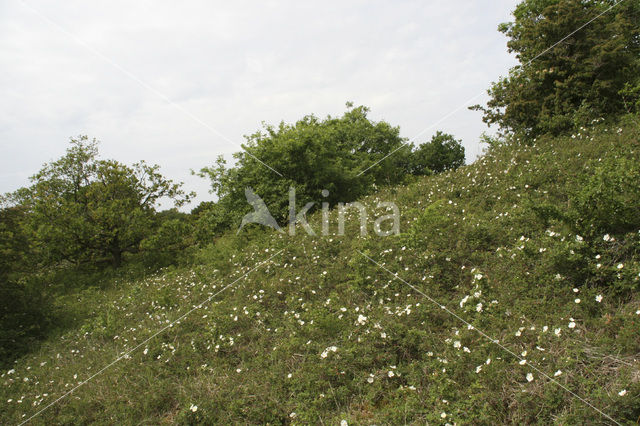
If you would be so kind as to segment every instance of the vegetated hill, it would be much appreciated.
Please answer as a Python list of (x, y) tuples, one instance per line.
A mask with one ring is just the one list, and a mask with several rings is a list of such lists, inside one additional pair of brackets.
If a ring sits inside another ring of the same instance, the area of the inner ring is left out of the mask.
[[(64, 300), (93, 313), (81, 328), (49, 341), (0, 376), (1, 423), (10, 424), (26, 420), (78, 385), (88, 382), (31, 420), (35, 424), (99, 422), (104, 424), (237, 423), (395, 424), (400, 423), (499, 424), (503, 423), (632, 424), (640, 419), (640, 296), (640, 126), (631, 122), (613, 127), (596, 124), (569, 137), (539, 139), (530, 147), (513, 142), (494, 145), (482, 159), (455, 171), (420, 179), (405, 187), (386, 189), (362, 201), (375, 219), (385, 212), (374, 209), (378, 201), (394, 201), (403, 212), (399, 236), (375, 237), (370, 220), (368, 237), (360, 237), (357, 210), (349, 210), (345, 235), (320, 236), (319, 213), (309, 222), (319, 235), (310, 237), (300, 228), (295, 236), (255, 228), (225, 236), (199, 254), (200, 266), (168, 271), (138, 282), (118, 282), (105, 292), (89, 289)], [(330, 212), (331, 233), (337, 233), (337, 212)], [(103, 371), (114, 359), (135, 348), (133, 352)]]

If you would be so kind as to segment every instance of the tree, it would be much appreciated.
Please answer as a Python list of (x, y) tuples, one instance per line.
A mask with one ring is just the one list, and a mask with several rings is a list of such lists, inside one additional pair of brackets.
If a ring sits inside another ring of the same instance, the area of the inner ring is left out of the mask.
[(525, 0), (513, 11), (514, 21), (500, 25), (499, 30), (509, 38), (508, 49), (515, 54), (520, 64), (510, 70), (508, 75), (492, 85), (488, 92), (490, 97), (486, 107), (478, 105), (471, 108), (484, 112), (483, 120), (489, 125), (497, 124), (503, 132), (514, 133), (531, 138), (544, 133), (558, 134), (588, 123), (597, 118), (617, 115), (626, 112), (623, 90), (638, 86), (640, 73), (640, 4), (636, 1), (623, 2), (606, 12), (615, 2), (611, 0)]
[(460, 139), (456, 141), (455, 136), (438, 131), (432, 138), (430, 142), (424, 143), (412, 152), (411, 157), (411, 174), (422, 175), (433, 173), (440, 173), (449, 170), (455, 169), (463, 165), (465, 160), (465, 151)]
[(122, 263), (124, 254), (138, 251), (140, 242), (149, 234), (153, 224), (154, 208), (159, 199), (165, 197), (171, 199), (178, 205), (188, 201), (191, 195), (184, 192), (180, 185), (166, 179), (158, 172), (159, 166), (150, 166), (141, 161), (130, 167), (112, 160), (98, 159), (98, 145), (95, 139), (90, 142), (85, 135), (72, 140), (65, 156), (54, 162), (47, 164), (35, 175), (31, 177), (32, 185), (15, 193), (14, 197), (28, 212), (28, 224), (35, 238), (36, 249), (44, 262), (51, 263), (66, 261), (77, 263), (110, 261), (116, 267)]
[[(289, 187), (295, 187), (297, 201), (302, 205), (311, 200), (319, 201), (322, 190), (329, 190), (328, 196), (320, 198), (332, 205), (338, 202), (349, 202), (369, 192), (373, 184), (390, 184), (402, 182), (405, 170), (400, 170), (403, 156), (409, 153), (408, 147), (403, 147), (404, 140), (399, 136), (399, 129), (383, 121), (374, 123), (367, 116), (368, 110), (365, 106), (354, 107), (349, 102), (347, 111), (342, 117), (334, 118), (329, 115), (324, 121), (312, 115), (305, 116), (294, 124), (264, 125), (264, 129), (246, 137), (247, 142), (243, 145), (244, 151), (234, 154), (234, 167), (228, 167), (224, 159), (219, 158), (215, 165), (201, 169), (199, 175), (211, 180), (213, 193), (219, 197), (216, 206), (208, 208), (208, 213), (215, 216), (211, 226), (217, 229), (228, 227), (231, 222), (240, 218), (248, 209), (245, 197), (245, 188), (250, 187), (265, 201), (274, 216), (280, 220), (287, 216)], [(261, 162), (283, 175), (267, 169)]]
[(49, 312), (44, 308), (48, 301), (42, 289), (31, 280), (25, 278), (25, 273), (35, 273), (36, 266), (33, 261), (29, 235), (24, 225), (26, 218), (26, 210), (19, 206), (3, 206), (9, 201), (3, 198), (0, 210), (0, 365), (4, 365), (21, 353), (28, 349), (33, 340), (41, 336), (50, 323)]

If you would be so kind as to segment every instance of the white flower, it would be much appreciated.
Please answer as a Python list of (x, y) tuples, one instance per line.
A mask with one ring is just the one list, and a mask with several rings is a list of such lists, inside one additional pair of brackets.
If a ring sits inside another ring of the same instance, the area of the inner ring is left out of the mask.
[(289, 415), (290, 418), (295, 418), (297, 415), (297, 413), (293, 412), (292, 411)]
[(568, 324), (568, 328), (572, 329), (575, 328), (576, 324), (574, 321), (572, 321)]
[(581, 235), (576, 235), (576, 241), (583, 241), (583, 237), (579, 236)]
[(555, 330), (554, 328), (554, 333), (556, 336), (560, 336), (561, 332), (561, 328), (556, 328)]
[(292, 377), (292, 373), (289, 373), (287, 376), (287, 378), (291, 378)]
[(357, 322), (361, 325), (365, 324), (368, 318), (360, 314), (358, 317)]
[(143, 351), (144, 356), (145, 355), (149, 354), (148, 353), (148, 348), (144, 348), (146, 349)]
[(626, 389), (624, 389), (619, 392), (618, 393), (619, 396), (625, 396), (627, 393)]
[(579, 289), (577, 288), (573, 288), (573, 292), (576, 293), (580, 292), (579, 291)]
[(608, 242), (608, 240), (609, 242), (611, 238), (609, 234), (605, 234), (603, 237), (603, 240)]
[(442, 419), (446, 418), (447, 416), (448, 415), (444, 412), (442, 412), (440, 416)]
[(369, 383), (373, 383), (374, 381), (374, 377), (371, 377), (371, 376), (367, 378), (367, 382)]
[(521, 365), (525, 365), (527, 361), (526, 359), (523, 359), (519, 361), (520, 366)]
[(237, 368), (236, 371), (238, 373), (240, 373), (242, 370), (243, 369)]
[(482, 312), (483, 308), (483, 304), (482, 303), (478, 303), (476, 306), (476, 311), (478, 312)]
[(624, 267), (623, 263), (619, 263), (617, 266), (617, 269), (622, 269)]
[(600, 303), (603, 299), (603, 296), (600, 294), (596, 296), (595, 297), (596, 302)]
[(341, 420), (340, 425), (341, 426), (348, 426), (348, 422), (345, 420)]
[(554, 377), (560, 376), (562, 373), (562, 371), (561, 370), (558, 370), (554, 373)]
[(476, 373), (480, 373), (482, 369), (482, 365), (478, 365), (475, 370)]
[(391, 378), (395, 376), (395, 373), (391, 370), (389, 370), (387, 374), (389, 378)]
[(10, 375), (15, 373), (15, 369), (12, 369), (8, 371), (7, 374)]
[(197, 405), (191, 404), (190, 409), (190, 411), (195, 412), (199, 409), (198, 408)]
[(459, 349), (461, 346), (461, 342), (457, 340), (453, 343), (454, 348)]
[(467, 301), (468, 301), (469, 297), (467, 294), (460, 302), (460, 304), (459, 304), (461, 308), (462, 308)]
[(530, 382), (534, 380), (534, 375), (533, 377), (532, 373), (528, 373), (526, 376), (527, 381)]

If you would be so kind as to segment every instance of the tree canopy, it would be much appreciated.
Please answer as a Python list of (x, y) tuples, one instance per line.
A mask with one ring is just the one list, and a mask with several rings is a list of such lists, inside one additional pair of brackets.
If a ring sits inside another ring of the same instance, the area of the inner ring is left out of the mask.
[[(297, 201), (300, 205), (321, 199), (331, 205), (341, 202), (350, 202), (372, 191), (375, 185), (389, 185), (402, 183), (409, 174), (426, 174), (443, 171), (460, 166), (464, 161), (464, 148), (453, 136), (440, 133), (429, 143), (415, 147), (399, 135), (399, 128), (384, 121), (374, 122), (368, 116), (369, 109), (363, 106), (354, 107), (348, 102), (346, 112), (340, 117), (318, 118), (309, 114), (294, 124), (264, 125), (264, 129), (246, 137), (245, 150), (234, 154), (234, 164), (230, 168), (221, 156), (213, 166), (202, 168), (198, 174), (211, 180), (213, 193), (219, 198), (216, 203), (207, 207), (207, 213), (199, 219), (215, 232), (223, 230), (250, 209), (245, 199), (245, 188), (249, 187), (265, 201), (273, 215), (279, 220), (287, 217), (289, 187), (295, 187)], [(321, 190), (328, 190), (328, 195), (320, 198)], [(276, 170), (269, 170), (261, 162)]]
[(509, 38), (507, 45), (510, 52), (515, 53), (520, 64), (510, 70), (509, 75), (494, 83), (489, 90), (490, 99), (485, 107), (478, 105), (471, 108), (484, 112), (483, 120), (489, 125), (496, 124), (504, 131), (532, 137), (545, 133), (557, 134), (589, 123), (595, 119), (624, 113), (637, 105), (640, 93), (640, 3), (633, 1), (622, 2), (608, 11), (616, 2), (612, 0), (525, 0), (518, 5), (513, 13), (514, 21), (499, 25), (499, 30)]
[(113, 160), (99, 159), (97, 142), (82, 136), (72, 140), (65, 156), (45, 166), (31, 178), (32, 185), (15, 192), (13, 199), (28, 212), (27, 224), (41, 258), (47, 262), (68, 261), (79, 263), (86, 261), (98, 262), (109, 260), (115, 267), (121, 264), (124, 253), (138, 251), (140, 242), (150, 233), (157, 202), (162, 197), (171, 199), (179, 206), (191, 197), (181, 189), (181, 185), (164, 178), (159, 172), (159, 166), (139, 162), (130, 167)]

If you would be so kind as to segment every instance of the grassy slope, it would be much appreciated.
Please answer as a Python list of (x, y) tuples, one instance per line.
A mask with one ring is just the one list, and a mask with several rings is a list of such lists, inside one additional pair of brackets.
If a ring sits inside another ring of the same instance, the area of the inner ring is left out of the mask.
[[(294, 237), (267, 232), (225, 237), (201, 254), (203, 266), (163, 273), (140, 282), (122, 283), (97, 297), (96, 292), (79, 293), (77, 303), (95, 314), (80, 329), (50, 341), (15, 364), (15, 373), (2, 372), (0, 383), (0, 423), (11, 424), (27, 418), (131, 348), (276, 253), (285, 250), (222, 293), (33, 420), (35, 424), (67, 423), (148, 424), (181, 422), (308, 423), (336, 424), (345, 419), (351, 424), (420, 423), (611, 423), (585, 401), (622, 423), (637, 421), (640, 414), (640, 373), (636, 359), (640, 351), (639, 234), (614, 235), (616, 241), (604, 241), (601, 234), (579, 239), (567, 224), (554, 219), (543, 206), (557, 205), (561, 213), (569, 211), (583, 179), (606, 157), (617, 161), (621, 155), (636, 165), (640, 158), (638, 126), (584, 131), (579, 136), (538, 141), (534, 147), (500, 147), (472, 165), (439, 176), (424, 178), (405, 187), (384, 190), (362, 201), (368, 206), (392, 199), (402, 210), (401, 236), (359, 238), (355, 211), (349, 217), (345, 236), (311, 237), (300, 232)], [(360, 250), (425, 293), (424, 297), (361, 255)], [(460, 319), (500, 341), (494, 345)], [(555, 377), (558, 383), (581, 397), (582, 401), (540, 373)], [(434, 300), (450, 309), (459, 319), (436, 306)], [(332, 211), (331, 224), (335, 232), (336, 214)]]

